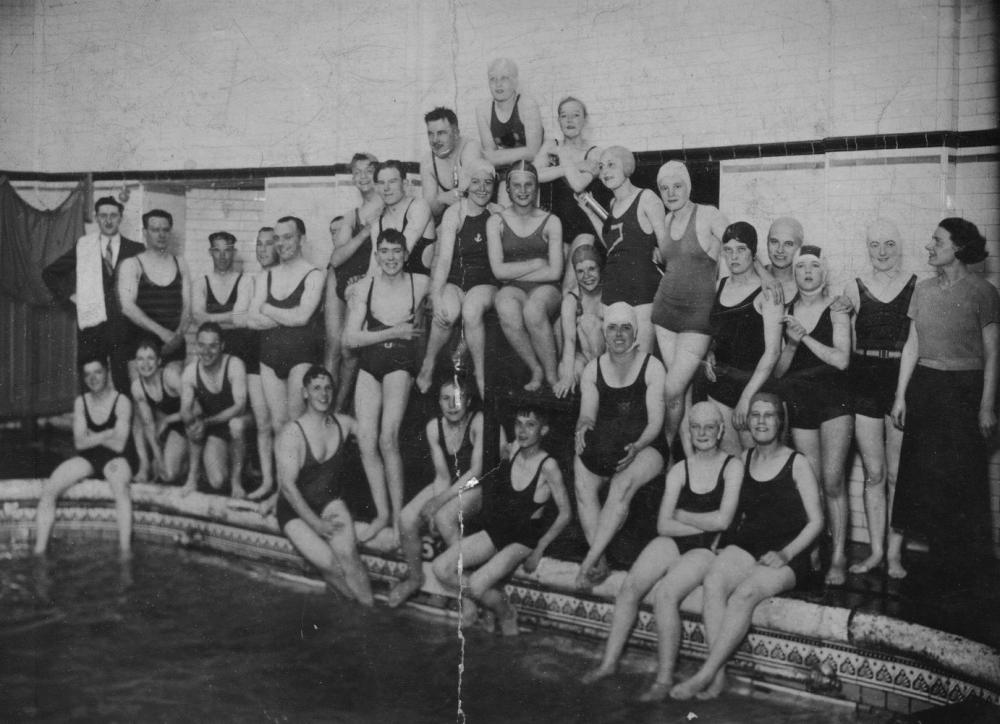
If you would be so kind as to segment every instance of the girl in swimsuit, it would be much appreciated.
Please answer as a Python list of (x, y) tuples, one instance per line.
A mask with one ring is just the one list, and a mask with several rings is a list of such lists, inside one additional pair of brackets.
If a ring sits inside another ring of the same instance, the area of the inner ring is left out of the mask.
[(561, 224), (558, 218), (534, 205), (537, 195), (537, 171), (530, 163), (522, 162), (508, 173), (507, 182), (513, 206), (500, 214), (491, 217), (486, 226), (489, 260), (494, 276), (505, 285), (496, 295), (495, 306), (503, 330), (512, 347), (530, 371), (530, 380), (523, 388), (528, 391), (539, 391), (544, 381), (553, 387), (558, 383), (556, 345), (553, 322), (558, 313), (560, 300), (558, 283), (562, 276), (563, 257)]
[(415, 314), (426, 294), (428, 281), (426, 276), (403, 271), (406, 257), (405, 236), (396, 229), (385, 229), (376, 239), (376, 251), (380, 273), (369, 280), (367, 295), (357, 294), (352, 297), (344, 334), (344, 344), (359, 353), (359, 371), (355, 391), (354, 403), (358, 425), (357, 437), (364, 469), (372, 490), (377, 510), (376, 518), (361, 538), (362, 542), (369, 540), (391, 522), (397, 545), (403, 500), (403, 463), (399, 447), (399, 431), (408, 402), (416, 359), (416, 340), (423, 333), (415, 319)]
[(564, 293), (561, 312), (563, 350), (559, 371), (559, 380), (553, 390), (556, 397), (562, 398), (574, 391), (584, 369), (589, 362), (604, 353), (601, 259), (593, 244), (577, 247), (571, 257), (576, 279), (576, 289)]
[(74, 405), (73, 436), (77, 454), (59, 465), (42, 487), (36, 511), (37, 530), (34, 554), (41, 556), (45, 554), (55, 519), (57, 501), (60, 495), (74, 485), (89, 477), (102, 477), (109, 483), (115, 499), (121, 557), (128, 558), (131, 550), (132, 510), (129, 486), (132, 475), (125, 451), (130, 437), (132, 406), (127, 395), (117, 393), (111, 384), (107, 361), (93, 357), (82, 360), (80, 368), (87, 392), (76, 398)]

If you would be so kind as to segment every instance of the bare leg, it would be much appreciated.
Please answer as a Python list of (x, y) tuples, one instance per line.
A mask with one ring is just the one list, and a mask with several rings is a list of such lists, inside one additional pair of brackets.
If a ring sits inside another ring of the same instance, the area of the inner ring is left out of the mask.
[(594, 474), (582, 463), (578, 455), (574, 457), (574, 485), (578, 518), (588, 544), (592, 545), (596, 535), (600, 513), (600, 507), (598, 494), (600, 487), (606, 483), (607, 479)]
[(186, 438), (175, 431), (171, 431), (164, 442), (163, 458), (165, 468), (162, 472), (165, 482), (172, 483), (180, 479), (183, 474), (187, 459), (188, 447)]
[(379, 447), (385, 468), (392, 513), (393, 526), (398, 541), (399, 527), (399, 518), (403, 505), (404, 479), (404, 468), (399, 446), (399, 432), (408, 402), (409, 394), (412, 384), (412, 377), (407, 370), (399, 370), (385, 375), (382, 382), (383, 400), (379, 441)]
[[(886, 425), (887, 494), (887, 499), (888, 510), (891, 511), (893, 507), (903, 434), (904, 433), (887, 420)], [(902, 554), (904, 539), (902, 533), (893, 528), (889, 520), (887, 553), (888, 575), (894, 579), (906, 578), (907, 572), (902, 563)]]
[(672, 444), (677, 434), (684, 416), (689, 387), (708, 349), (712, 337), (703, 334), (686, 332), (676, 333), (657, 326), (656, 331), (657, 341), (667, 369), (665, 384), (665, 396), (666, 410), (664, 432), (667, 442)]
[(494, 555), (469, 577), (469, 595), (481, 603), (495, 614), (503, 635), (508, 636), (518, 635), (517, 613), (498, 586), (531, 553), (531, 549), (519, 543), (512, 543)]
[(478, 285), (468, 291), (462, 305), (462, 316), (465, 339), (472, 359), (477, 386), (481, 400), (485, 398), (485, 335), (484, 314), (494, 306), (494, 299), (497, 293), (497, 287), (490, 285)]
[(229, 424), (230, 440), (229, 450), (230, 458), (230, 482), (231, 494), (233, 498), (241, 499), (246, 497), (246, 492), (243, 486), (243, 474), (246, 451), (245, 436), (247, 420), (246, 416), (239, 416), (230, 420)]
[(120, 457), (109, 461), (104, 468), (104, 475), (110, 486), (114, 495), (119, 536), (120, 557), (128, 559), (131, 555), (132, 521), (132, 504), (130, 496), (129, 485), (132, 476), (129, 464), (124, 457)]
[(560, 302), (558, 289), (553, 285), (544, 285), (536, 288), (529, 294), (523, 310), (525, 327), (529, 335), (534, 352), (543, 369), (545, 380), (550, 387), (558, 383), (557, 354), (552, 319), (558, 315)]
[(462, 531), (459, 525), (459, 510), (463, 521), (467, 521), (480, 512), (482, 505), (482, 490), (478, 487), (461, 494), (445, 503), (434, 515), (435, 526), (443, 539), (450, 545), (460, 539), (462, 535)]
[(229, 472), (229, 449), (231, 445), (229, 441), (213, 435), (205, 437), (202, 459), (204, 465), (206, 478), (209, 485), (214, 491), (219, 491), (226, 480)]
[(826, 585), (843, 585), (846, 577), (846, 545), (848, 521), (848, 504), (845, 477), (846, 460), (853, 431), (853, 416), (844, 415), (834, 419), (823, 422), (820, 429), (822, 456), (822, 481), (827, 507), (829, 527), (833, 543), (833, 548), (830, 568), (825, 579)]
[(447, 283), (442, 291), (442, 298), (441, 309), (434, 308), (427, 344), (427, 348), (418, 374), (415, 380), (416, 385), (419, 391), (425, 394), (431, 388), (438, 354), (448, 341), (455, 323), (460, 315), (463, 293), (455, 286)]
[(268, 495), (274, 487), (273, 433), (268, 406), (265, 398), (260, 375), (247, 375), (247, 382), (248, 390), (256, 431), (258, 453), (262, 479), (261, 486), (247, 497), (251, 500), (259, 500)]
[(274, 438), (278, 435), (289, 420), (287, 393), (288, 387), (285, 381), (280, 379), (268, 365), (262, 363), (260, 373), (263, 394), (268, 408), (272, 431)]
[(132, 421), (131, 433), (138, 460), (138, 468), (134, 477), (135, 482), (148, 482), (150, 478), (150, 460), (149, 451), (142, 424), (138, 414), (134, 414)]
[(386, 487), (386, 474), (379, 448), (379, 434), (383, 395), (381, 385), (369, 372), (361, 371), (358, 376), (355, 392), (355, 407), (358, 424), (357, 439), (363, 467), (377, 511), (377, 515), (362, 542), (374, 537), (391, 519), (391, 510)]
[(358, 370), (358, 358), (352, 350), (346, 347), (342, 347), (341, 352), (340, 372), (339, 376), (340, 382), (338, 386), (335, 411), (347, 414), (349, 404), (352, 399)]
[(641, 600), (667, 572), (680, 556), (676, 544), (671, 538), (660, 536), (651, 541), (640, 554), (629, 571), (616, 597), (612, 621), (602, 660), (598, 667), (586, 673), (580, 680), (585, 684), (593, 683), (614, 673), (636, 619)]
[(640, 696), (640, 701), (660, 701), (666, 698), (674, 681), (674, 671), (681, 641), (682, 625), (679, 607), (686, 597), (701, 584), (716, 556), (709, 549), (699, 548), (687, 552), (673, 565), (654, 590), (654, 611), (658, 635), (658, 657), (659, 665), (657, 675), (651, 687)]
[(873, 418), (861, 415), (855, 415), (855, 437), (861, 454), (865, 472), (864, 491), (864, 501), (870, 544), (870, 555), (865, 559), (853, 565), (849, 569), (851, 573), (863, 574), (881, 565), (884, 557), (884, 543), (886, 535), (886, 483), (885, 449), (884, 442), (885, 426), (882, 418)]
[(636, 339), (640, 353), (645, 354), (650, 354), (654, 352), (657, 342), (655, 328), (651, 320), (652, 308), (652, 304), (638, 305), (634, 307), (637, 318), (638, 328), (638, 333)]
[(523, 308), (527, 298), (525, 292), (515, 287), (507, 286), (498, 292), (495, 301), (496, 310), (504, 333), (511, 346), (521, 359), (528, 366), (531, 376), (529, 382), (523, 387), (527, 391), (536, 391), (540, 389), (544, 380), (545, 372), (537, 358), (528, 333), (524, 325)]
[(645, 448), (638, 453), (630, 465), (623, 471), (614, 475), (611, 479), (607, 498), (598, 518), (597, 527), (590, 545), (589, 551), (581, 564), (576, 583), (578, 588), (587, 588), (588, 574), (602, 556), (606, 547), (623, 524), (628, 514), (630, 502), (636, 491), (662, 472), (663, 460), (659, 452), (651, 448)]
[(421, 512), (425, 504), (435, 496), (435, 489), (433, 484), (424, 488), (404, 507), (400, 516), (400, 541), (403, 554), (407, 564), (407, 575), (393, 586), (388, 595), (388, 606), (397, 607), (421, 588), (424, 582), (422, 563), (422, 544), (420, 534), (423, 522)]
[(340, 357), (342, 344), (341, 339), (342, 329), (345, 315), (346, 305), (339, 297), (336, 290), (336, 276), (334, 271), (328, 269), (326, 280), (324, 307), (325, 341), (325, 350), (324, 365), (334, 377), (335, 384), (339, 384)]
[(63, 462), (55, 469), (50, 477), (43, 485), (36, 509), (36, 539), (34, 551), (35, 555), (41, 556), (45, 554), (55, 521), (57, 500), (69, 488), (94, 474), (93, 468), (89, 462), (82, 457), (76, 456)]
[[(459, 591), (460, 581), (468, 582), (468, 575), (459, 572), (459, 562), (463, 569), (475, 567), (487, 561), (497, 553), (489, 536), (481, 531), (471, 536), (461, 539), (452, 544), (448, 549), (434, 560), (432, 567), (435, 576), (443, 586), (457, 593)], [(466, 597), (462, 602), (461, 616), (463, 625), (470, 625), (475, 622), (478, 612), (475, 602)]]
[(200, 476), (203, 459), (203, 454), (207, 440), (204, 434), (197, 440), (189, 431), (188, 436), (188, 441), (189, 461), (187, 478), (185, 484), (181, 489), (180, 494), (184, 496), (196, 491), (198, 482)]

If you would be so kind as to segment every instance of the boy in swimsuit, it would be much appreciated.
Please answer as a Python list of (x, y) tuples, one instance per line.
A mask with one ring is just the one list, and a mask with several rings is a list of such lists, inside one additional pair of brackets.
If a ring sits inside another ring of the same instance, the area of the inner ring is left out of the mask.
[[(634, 309), (624, 302), (618, 302), (605, 309), (604, 332), (607, 352), (587, 365), (582, 375), (580, 411), (576, 429), (574, 480), (580, 522), (590, 547), (579, 569), (575, 585), (581, 589), (588, 589), (604, 580), (610, 571), (602, 554), (627, 517), (631, 500), (637, 491), (662, 472), (666, 457), (661, 434), (664, 414), (663, 389), (665, 374), (661, 363), (651, 355), (640, 352), (636, 339), (638, 324)], [(598, 500), (599, 489), (607, 482), (610, 486), (603, 509)]]
[(420, 162), (420, 173), (423, 198), (429, 204), (433, 217), (439, 222), (445, 210), (463, 197), (469, 186), (468, 165), (482, 157), (482, 150), (478, 143), (461, 135), (457, 117), (454, 111), (445, 107), (436, 107), (424, 116), (430, 151)]
[(483, 432), (483, 412), (471, 410), (472, 392), (467, 383), (457, 377), (446, 381), (440, 386), (439, 403), (441, 414), (428, 422), (425, 431), (435, 471), (434, 481), (421, 491), (404, 507), (400, 517), (401, 543), (408, 570), (407, 576), (393, 587), (388, 596), (389, 607), (397, 607), (422, 587), (424, 580), (420, 531), (425, 526), (432, 531), (437, 530), (448, 545), (454, 544), (461, 535), (460, 522), (479, 512), (482, 500), (481, 490), (477, 487), (464, 491), (466, 483), (482, 474)]
[[(185, 426), (181, 417), (181, 378), (173, 367), (163, 367), (160, 362), (159, 343), (150, 337), (140, 341), (135, 357), (137, 378), (132, 384), (131, 394), (144, 436), (136, 441), (137, 447), (148, 446), (153, 455), (153, 473), (156, 480), (166, 483), (177, 481), (183, 473), (187, 458), (188, 448)], [(149, 470), (136, 474), (136, 481), (148, 480)], [(139, 454), (140, 464), (145, 455)]]
[(559, 311), (560, 297), (559, 283), (562, 277), (563, 261), (561, 222), (557, 217), (537, 207), (537, 172), (531, 163), (521, 162), (507, 174), (507, 185), (512, 204), (509, 208), (489, 219), (486, 226), (489, 261), (494, 275), (504, 285), (495, 297), (495, 306), (504, 334), (514, 350), (529, 369), (530, 379), (523, 389), (532, 392), (540, 390), (544, 382), (553, 387), (558, 383), (556, 343), (553, 322)]
[(187, 480), (181, 491), (182, 496), (196, 491), (202, 463), (209, 485), (216, 490), (220, 489), (228, 476), (233, 498), (245, 498), (242, 477), (245, 449), (245, 413), (247, 394), (245, 367), (239, 358), (225, 353), (221, 327), (213, 321), (201, 324), (196, 337), (197, 357), (184, 371), (182, 378), (181, 401), (181, 414), (186, 428), (190, 450), (190, 460)]
[(377, 511), (376, 518), (360, 537), (362, 542), (369, 540), (391, 522), (397, 543), (403, 500), (403, 463), (399, 447), (399, 431), (409, 399), (416, 359), (417, 339), (422, 333), (415, 315), (426, 294), (428, 283), (427, 276), (405, 272), (406, 237), (397, 229), (384, 229), (375, 242), (380, 273), (368, 280), (366, 293), (357, 293), (352, 296), (343, 338), (345, 346), (359, 351), (359, 370), (355, 390), (355, 407), (358, 429), (357, 435), (362, 461)]
[(396, 229), (405, 236), (407, 257), (404, 271), (429, 275), (436, 241), (436, 229), (430, 206), (422, 197), (410, 197), (407, 192), (409, 187), (405, 169), (401, 161), (389, 160), (379, 165), (375, 172), (375, 183), (383, 202), (383, 210), (374, 223), (373, 232), (377, 238), (384, 229)]
[(129, 558), (131, 549), (132, 507), (129, 491), (129, 485), (132, 475), (125, 451), (130, 436), (132, 405), (127, 395), (117, 393), (110, 381), (107, 360), (95, 357), (83, 359), (80, 365), (86, 392), (75, 399), (73, 421), (73, 438), (77, 454), (59, 465), (42, 487), (36, 511), (37, 530), (34, 554), (44, 557), (55, 520), (57, 499), (69, 488), (89, 477), (102, 476), (109, 484), (115, 499), (121, 558)]
[[(528, 574), (535, 570), (548, 546), (571, 520), (571, 508), (558, 463), (542, 449), (541, 442), (549, 430), (547, 418), (543, 412), (533, 407), (516, 411), (514, 428), (515, 440), (511, 447), (509, 460), (483, 478), (483, 530), (456, 542), (433, 562), (434, 574), (442, 584), (460, 594), (462, 625), (472, 625), (478, 617), (478, 603), (495, 613), (503, 635), (518, 635), (517, 614), (503, 593), (502, 583), (520, 564)], [(463, 570), (476, 568), (472, 574), (460, 573), (459, 564)], [(552, 503), (556, 506), (556, 516), (552, 515)]]
[(438, 354), (448, 341), (455, 323), (461, 318), (463, 335), (471, 356), (480, 399), (485, 395), (485, 336), (484, 315), (493, 306), (499, 283), (493, 274), (488, 257), (486, 228), (490, 215), (488, 210), (495, 185), (495, 169), (482, 158), (467, 164), (465, 171), (469, 177), (468, 198), (452, 206), (445, 212), (438, 230), (439, 236), (428, 296), (433, 309), (433, 318), (424, 359), (416, 381), (419, 390), (424, 394), (431, 388)]
[(576, 285), (564, 294), (561, 311), (562, 341), (563, 348), (559, 371), (559, 381), (553, 390), (556, 398), (563, 398), (574, 391), (587, 364), (604, 353), (602, 286), (602, 267), (600, 255), (591, 243), (579, 247), (573, 252), (570, 259), (575, 275)]
[(357, 430), (353, 418), (331, 411), (335, 395), (332, 374), (315, 364), (304, 373), (302, 394), (306, 409), (299, 418), (287, 425), (277, 439), (275, 449), (278, 478), (281, 494), (277, 509), (278, 526), (305, 559), (317, 568), (330, 589), (369, 607), (374, 603), (367, 571), (358, 552), (353, 519), (341, 496), (344, 483), (341, 467), (345, 440)]

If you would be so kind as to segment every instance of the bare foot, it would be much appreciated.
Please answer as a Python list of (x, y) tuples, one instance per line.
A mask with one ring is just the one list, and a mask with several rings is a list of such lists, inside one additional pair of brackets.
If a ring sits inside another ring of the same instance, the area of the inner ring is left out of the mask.
[(192, 481), (188, 480), (185, 485), (180, 488), (180, 496), (185, 497), (190, 494), (196, 491), (197, 485), (196, 481)]
[(696, 696), (699, 692), (703, 691), (708, 683), (704, 678), (696, 675), (685, 681), (671, 688), (669, 694), (672, 699), (679, 700), (688, 700)]
[(241, 485), (237, 484), (231, 484), (231, 497), (235, 499), (243, 499), (247, 498), (246, 490)]
[(247, 495), (247, 499), (253, 501), (259, 500), (267, 496), (271, 491), (273, 487), (273, 482), (264, 482), (255, 490)]
[(530, 381), (524, 385), (523, 389), (528, 392), (536, 392), (542, 389), (544, 379), (542, 371), (538, 370), (532, 374)]
[(715, 699), (725, 690), (727, 682), (724, 670), (720, 670), (706, 689), (696, 695), (698, 699), (702, 700)]
[(872, 552), (870, 556), (862, 561), (861, 561), (850, 566), (849, 572), (853, 574), (865, 574), (881, 565), (883, 558), (883, 554), (880, 552)]
[(609, 577), (611, 570), (603, 556), (588, 572), (587, 577), (593, 587), (604, 582)]
[(465, 596), (461, 602), (461, 623), (462, 627), (470, 627), (475, 624), (479, 616), (479, 611), (478, 606), (475, 601)]
[(433, 370), (424, 365), (421, 368), (418, 375), (415, 380), (416, 387), (417, 387), (421, 394), (426, 394), (432, 385), (433, 375)]
[(584, 684), (592, 684), (597, 682), (614, 674), (616, 669), (607, 667), (602, 664), (602, 665), (588, 671), (580, 677), (580, 682)]
[(501, 610), (497, 612), (497, 619), (500, 626), (500, 631), (503, 636), (516, 636), (520, 633), (518, 625), (517, 612), (514, 607), (505, 601), (502, 606)]
[(585, 591), (590, 590), (593, 586), (588, 575), (588, 571), (581, 566), (575, 579), (574, 584), (574, 588), (580, 591)]
[(888, 576), (893, 579), (902, 579), (906, 577), (908, 573), (906, 569), (902, 566), (901, 562), (890, 559), (888, 562)]
[(140, 468), (133, 477), (132, 482), (139, 483), (144, 483), (149, 482), (149, 473), (148, 469), (144, 468)]
[(844, 585), (846, 578), (846, 561), (843, 559), (833, 559), (823, 582), (829, 586), (840, 586)]
[(267, 517), (275, 513), (278, 497), (277, 495), (273, 495), (260, 502), (258, 508), (259, 514), (263, 517)]
[(419, 591), (423, 583), (422, 578), (412, 577), (408, 576), (394, 585), (390, 591), (387, 598), (387, 603), (390, 608), (395, 608), (399, 606), (415, 593)]
[(638, 701), (646, 703), (660, 702), (666, 699), (670, 694), (673, 683), (672, 680), (666, 681), (661, 681), (657, 680), (644, 692), (638, 697)]

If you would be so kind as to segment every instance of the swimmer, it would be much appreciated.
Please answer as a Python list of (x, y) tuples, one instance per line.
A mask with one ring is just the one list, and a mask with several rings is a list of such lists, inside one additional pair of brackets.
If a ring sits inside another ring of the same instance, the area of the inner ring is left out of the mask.
[(493, 305), (499, 284), (491, 268), (487, 248), (487, 223), (490, 217), (489, 208), (495, 185), (496, 174), (491, 164), (479, 158), (468, 163), (463, 171), (469, 175), (468, 197), (451, 206), (445, 212), (438, 230), (438, 241), (428, 296), (433, 310), (433, 317), (426, 351), (416, 382), (418, 389), (424, 394), (431, 388), (438, 354), (448, 341), (454, 324), (461, 318), (463, 337), (471, 356), (480, 399), (485, 395), (485, 336), (484, 315)]
[(371, 153), (354, 153), (350, 163), (353, 183), (361, 198), (361, 204), (346, 214), (349, 222), (339, 226), (328, 266), (335, 269), (336, 283), (333, 287), (327, 284), (325, 306), (327, 337), (327, 360), (330, 365), (337, 363), (337, 369), (328, 367), (335, 376), (338, 395), (334, 410), (345, 412), (351, 401), (357, 369), (357, 359), (353, 352), (342, 344), (343, 326), (347, 314), (349, 295), (358, 289), (357, 283), (373, 272), (376, 267), (371, 228), (383, 210), (383, 202), (374, 182), (374, 173), (379, 161)]
[(216, 322), (206, 322), (199, 326), (196, 337), (197, 359), (186, 367), (182, 377), (181, 400), (181, 413), (187, 433), (190, 456), (187, 480), (181, 491), (182, 496), (196, 491), (202, 464), (204, 464), (207, 481), (214, 490), (221, 489), (228, 474), (232, 498), (246, 498), (242, 480), (245, 452), (245, 414), (247, 395), (245, 367), (241, 359), (225, 353), (222, 330)]
[(435, 471), (435, 479), (408, 502), (400, 515), (401, 545), (407, 565), (407, 575), (392, 588), (388, 597), (389, 607), (396, 607), (422, 588), (423, 582), (421, 528), (437, 531), (449, 547), (461, 538), (460, 520), (469, 520), (481, 510), (482, 490), (477, 486), (467, 490), (467, 484), (482, 474), (483, 442), (483, 412), (473, 410), (472, 388), (462, 380), (452, 378), (440, 385), (439, 396), (440, 415), (427, 422), (425, 432)]
[(847, 313), (831, 306), (836, 299), (827, 292), (828, 265), (819, 247), (803, 244), (795, 254), (792, 267), (798, 293), (787, 307), (784, 319), (786, 344), (773, 373), (779, 379), (779, 388), (788, 405), (793, 444), (807, 459), (819, 476), (823, 488), (833, 546), (830, 566), (825, 580), (828, 585), (839, 586), (845, 582), (847, 564), (846, 551), (848, 505), (845, 478), (847, 458), (853, 430), (853, 419), (847, 373), (850, 360), (851, 336), (850, 320)]
[[(155, 480), (169, 484), (180, 479), (187, 462), (188, 450), (186, 431), (181, 415), (181, 379), (174, 368), (161, 366), (159, 341), (152, 338), (143, 338), (139, 343), (135, 355), (137, 378), (132, 384), (131, 391), (135, 412), (139, 418), (143, 436), (136, 444), (148, 446), (153, 455), (153, 476)], [(147, 475), (136, 475), (137, 479), (146, 479)]]
[[(625, 521), (631, 500), (637, 491), (662, 472), (667, 456), (662, 437), (664, 369), (657, 359), (640, 351), (636, 339), (637, 321), (635, 311), (624, 302), (618, 302), (605, 309), (604, 332), (607, 351), (587, 365), (580, 380), (581, 400), (575, 440), (574, 479), (579, 518), (590, 548), (579, 569), (575, 584), (578, 589), (588, 589), (608, 578), (609, 570), (603, 555), (605, 549)], [(599, 507), (598, 490), (607, 482), (610, 486), (604, 508)]]
[(600, 162), (600, 180), (615, 195), (609, 207), (609, 214), (602, 227), (602, 238), (606, 251), (602, 300), (605, 307), (623, 301), (634, 308), (638, 322), (637, 337), (640, 353), (652, 353), (656, 339), (651, 318), (653, 302), (662, 274), (657, 264), (659, 260), (659, 248), (666, 242), (665, 207), (652, 191), (634, 186), (630, 179), (635, 170), (635, 157), (629, 150), (618, 145), (602, 151)]
[[(248, 395), (256, 432), (258, 457), (261, 474), (261, 485), (247, 496), (249, 500), (265, 500), (261, 509), (263, 515), (271, 513), (276, 500), (271, 494), (275, 487), (273, 454), (274, 436), (270, 414), (264, 393), (260, 365), (260, 331), (253, 329), (246, 329), (249, 338), (245, 350), (246, 356), (244, 360), (246, 372)], [(276, 244), (277, 238), (272, 227), (262, 227), (258, 230), (254, 253), (261, 270), (251, 275), (244, 295), (242, 287), (233, 312), (234, 325), (239, 328), (246, 328), (249, 323), (249, 311), (258, 286), (266, 284), (266, 271), (278, 263)]]
[[(751, 401), (748, 423), (756, 446), (746, 454), (745, 471), (736, 518), (740, 522), (722, 537), (720, 550), (703, 577), (703, 617), (709, 654), (695, 675), (670, 689), (670, 696), (677, 700), (715, 698), (726, 688), (725, 665), (747, 635), (755, 607), (765, 599), (793, 588), (809, 569), (809, 549), (824, 526), (819, 488), (811, 466), (804, 456), (781, 444), (784, 421), (782, 400), (772, 393), (757, 393)], [(658, 616), (666, 607), (657, 605)], [(670, 595), (665, 586), (660, 592)]]
[(357, 419), (357, 436), (363, 464), (377, 512), (375, 520), (360, 534), (360, 540), (365, 543), (391, 522), (395, 541), (399, 539), (404, 481), (403, 463), (399, 447), (399, 431), (409, 399), (416, 359), (417, 339), (422, 333), (415, 316), (426, 294), (428, 283), (427, 276), (404, 271), (406, 256), (406, 236), (396, 229), (384, 229), (375, 240), (380, 273), (367, 281), (367, 294), (353, 294), (345, 327), (344, 345), (357, 351), (360, 360), (354, 403)]
[(561, 222), (557, 217), (537, 207), (537, 172), (531, 164), (522, 161), (509, 171), (506, 182), (511, 200), (511, 206), (488, 220), (486, 226), (489, 260), (493, 273), (503, 284), (495, 299), (495, 306), (504, 334), (514, 350), (529, 369), (530, 379), (523, 389), (531, 392), (540, 391), (544, 382), (553, 387), (558, 383), (556, 342), (553, 322), (559, 310), (560, 295), (558, 284), (562, 277), (563, 254)]
[[(538, 170), (540, 183), (551, 183), (551, 211), (560, 218), (563, 225), (563, 238), (567, 261), (579, 246), (592, 244), (596, 242), (595, 229), (580, 197), (587, 193), (605, 210), (611, 201), (611, 194), (598, 178), (601, 150), (584, 137), (588, 116), (584, 103), (571, 95), (561, 100), (557, 107), (558, 123), (563, 135), (562, 141), (556, 138), (546, 140), (535, 157), (534, 164)], [(576, 281), (571, 265), (567, 264), (562, 290), (576, 289)]]
[(706, 363), (706, 381), (704, 389), (710, 399), (722, 408), (726, 427), (721, 446), (735, 456), (753, 444), (746, 422), (750, 399), (769, 379), (780, 354), (784, 309), (773, 290), (767, 288), (754, 267), (758, 240), (754, 227), (746, 222), (739, 221), (729, 225), (722, 236), (722, 254), (730, 275), (720, 279), (710, 316), (712, 344)]
[[(324, 366), (335, 375), (339, 374), (340, 368), (343, 309), (338, 309), (336, 305), (340, 301), (337, 295), (337, 273), (332, 263), (328, 262), (326, 270), (326, 277), (324, 289), (324, 301), (323, 305), (325, 337), (324, 354)], [(332, 245), (335, 251), (341, 228), (348, 225), (343, 215), (336, 215), (330, 222), (328, 227)]]
[[(665, 699), (673, 682), (673, 673), (681, 637), (680, 604), (699, 584), (715, 556), (714, 550), (720, 533), (728, 528), (736, 512), (744, 471), (741, 459), (726, 453), (720, 446), (725, 427), (721, 410), (709, 401), (693, 405), (687, 420), (694, 454), (669, 470), (658, 518), (658, 536), (644, 548), (629, 571), (617, 595), (609, 636), (600, 665), (582, 678), (583, 683), (592, 683), (614, 673), (644, 597), (656, 587), (660, 669), (653, 685), (639, 700), (648, 701)], [(659, 607), (661, 599), (670, 605)]]
[(461, 135), (457, 116), (452, 109), (438, 106), (425, 114), (424, 118), (430, 150), (420, 163), (421, 186), (423, 198), (429, 205), (435, 221), (439, 223), (446, 209), (464, 197), (469, 186), (468, 168), (475, 160), (482, 160), (482, 150), (478, 142)]
[(358, 552), (353, 518), (342, 498), (345, 481), (343, 476), (344, 448), (347, 437), (356, 432), (356, 423), (352, 418), (332, 411), (335, 394), (332, 374), (322, 366), (312, 365), (304, 374), (301, 394), (305, 403), (304, 413), (286, 426), (277, 439), (275, 449), (278, 479), (281, 493), (276, 512), (279, 528), (306, 560), (318, 569), (330, 589), (369, 608), (374, 602), (367, 571)]
[[(694, 203), (690, 199), (692, 186), (689, 173), (684, 163), (669, 160), (657, 173), (657, 186), (666, 210), (665, 225), (668, 233), (659, 242), (659, 252), (665, 266), (653, 303), (651, 319), (655, 327), (657, 343), (667, 374), (665, 385), (666, 415), (664, 433), (668, 444), (672, 444), (690, 401), (689, 389), (695, 374), (708, 351), (711, 335), (710, 314), (713, 302), (723, 234), (728, 224), (726, 217), (714, 206)], [(686, 436), (682, 441), (687, 451)]]
[[(903, 271), (902, 240), (898, 228), (890, 221), (881, 218), (869, 226), (866, 233), (866, 246), (871, 269), (844, 290), (854, 309), (854, 345), (849, 374), (855, 424), (855, 437), (865, 470), (864, 501), (870, 544), (870, 556), (848, 568), (851, 573), (862, 574), (878, 567), (886, 557), (887, 509), (892, 510), (903, 432), (892, 424), (891, 414), (902, 351), (909, 334), (910, 321), (907, 314), (918, 277)], [(899, 579), (907, 575), (902, 563), (903, 536), (889, 525), (887, 556), (888, 576)]]
[(801, 223), (796, 219), (789, 217), (781, 217), (772, 222), (767, 235), (767, 247), (769, 262), (767, 270), (782, 287), (783, 299), (785, 303), (794, 298), (797, 292), (794, 276), (793, 265), (794, 255), (802, 245), (804, 240), (804, 231)]
[(247, 314), (247, 323), (250, 328), (260, 330), (260, 348), (261, 380), (274, 434), (279, 434), (289, 420), (299, 417), (302, 410), (301, 379), (307, 368), (322, 361), (322, 342), (324, 337), (321, 304), (324, 294), (325, 275), (302, 256), (302, 247), (306, 233), (304, 221), (296, 217), (287, 216), (280, 218), (274, 227), (279, 263), (264, 272), (262, 283), (254, 286), (254, 296)]
[(446, 588), (463, 594), (461, 614), (463, 625), (472, 625), (478, 617), (478, 603), (495, 613), (503, 636), (519, 634), (516, 609), (506, 600), (501, 584), (520, 564), (527, 573), (535, 571), (545, 551), (571, 520), (571, 508), (558, 463), (542, 449), (541, 443), (549, 428), (547, 418), (541, 410), (529, 408), (516, 411), (514, 425), (515, 439), (508, 458), (498, 469), (488, 472), (482, 480), (483, 496), (482, 530), (455, 542), (433, 562), (433, 573)]
[(131, 554), (132, 508), (129, 485), (132, 475), (126, 452), (131, 428), (132, 405), (127, 395), (118, 393), (110, 382), (108, 363), (102, 358), (83, 358), (80, 367), (86, 391), (75, 399), (73, 418), (73, 438), (76, 455), (60, 464), (43, 484), (36, 510), (37, 531), (34, 552), (38, 557), (45, 555), (55, 521), (57, 499), (68, 489), (89, 477), (102, 476), (110, 485), (115, 501), (120, 552), (121, 557), (128, 558)]
[(509, 204), (509, 189), (503, 184), (508, 170), (520, 161), (531, 162), (537, 154), (544, 138), (544, 134), (539, 107), (535, 100), (518, 92), (519, 72), (515, 62), (507, 58), (498, 58), (491, 61), (488, 67), (488, 80), (491, 99), (477, 108), (477, 124), (483, 157), (496, 168), (501, 185), (497, 199), (503, 207)]
[(563, 398), (574, 391), (586, 365), (604, 353), (602, 289), (602, 268), (600, 255), (592, 244), (579, 246), (570, 256), (576, 280), (574, 289), (564, 293), (561, 311), (562, 339), (563, 350), (559, 370), (559, 381), (553, 389), (556, 398)]
[(383, 230), (392, 229), (400, 231), (405, 236), (407, 257), (404, 271), (429, 276), (435, 251), (436, 229), (430, 206), (422, 197), (412, 197), (408, 195), (409, 184), (403, 164), (397, 160), (390, 160), (380, 164), (375, 171), (374, 179), (383, 203), (383, 209), (374, 224), (372, 233), (378, 238)]

